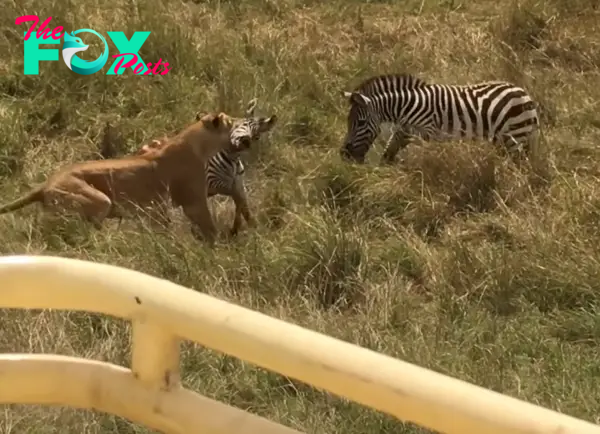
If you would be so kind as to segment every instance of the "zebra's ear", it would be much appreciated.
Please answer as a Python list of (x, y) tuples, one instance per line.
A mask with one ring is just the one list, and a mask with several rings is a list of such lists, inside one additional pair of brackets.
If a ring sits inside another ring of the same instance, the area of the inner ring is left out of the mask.
[(273, 115), (267, 118), (262, 118), (260, 121), (260, 128), (259, 126), (260, 133), (264, 133), (270, 131), (276, 123), (277, 121), (277, 117), (274, 113)]
[(358, 92), (350, 92), (344, 91), (343, 93), (345, 98), (347, 98), (351, 104), (356, 104), (360, 106), (366, 106), (369, 102), (370, 104), (370, 98), (367, 97)]

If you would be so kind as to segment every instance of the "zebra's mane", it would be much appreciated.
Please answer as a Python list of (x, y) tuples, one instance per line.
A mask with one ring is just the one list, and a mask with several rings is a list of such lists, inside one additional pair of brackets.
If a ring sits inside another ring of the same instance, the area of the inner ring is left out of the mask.
[(386, 74), (382, 75), (374, 76), (363, 81), (355, 90), (355, 92), (359, 92), (367, 96), (395, 89), (417, 88), (426, 85), (425, 81), (411, 74)]

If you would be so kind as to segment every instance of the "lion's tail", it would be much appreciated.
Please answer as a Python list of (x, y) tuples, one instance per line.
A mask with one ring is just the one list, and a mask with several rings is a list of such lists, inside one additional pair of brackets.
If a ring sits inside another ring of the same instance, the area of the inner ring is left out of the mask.
[(0, 207), (0, 214), (10, 212), (19, 209), (28, 205), (32, 203), (42, 201), (44, 196), (44, 190), (43, 185), (35, 188), (26, 195), (12, 202)]

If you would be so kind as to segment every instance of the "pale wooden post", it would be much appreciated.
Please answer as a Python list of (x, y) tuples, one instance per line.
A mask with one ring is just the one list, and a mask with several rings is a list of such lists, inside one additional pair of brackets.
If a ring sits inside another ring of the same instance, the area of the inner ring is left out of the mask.
[(132, 321), (132, 369), (134, 377), (146, 384), (167, 391), (180, 387), (180, 339), (176, 337), (169, 331), (156, 323), (152, 323), (148, 318), (143, 317)]

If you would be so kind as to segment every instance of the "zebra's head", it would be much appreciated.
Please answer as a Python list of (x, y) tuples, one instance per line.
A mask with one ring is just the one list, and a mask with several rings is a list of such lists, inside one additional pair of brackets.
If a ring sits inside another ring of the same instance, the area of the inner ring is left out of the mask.
[(269, 117), (261, 117), (255, 116), (255, 110), (257, 103), (257, 99), (253, 99), (248, 104), (244, 118), (239, 118), (234, 120), (234, 125), (230, 134), (232, 145), (241, 152), (242, 151), (250, 148), (253, 141), (259, 140), (262, 134), (268, 132), (273, 128), (277, 121), (277, 118), (275, 114)]
[[(245, 117), (239, 118), (232, 118), (232, 125), (230, 133), (231, 149), (227, 152), (236, 153), (244, 151), (250, 148), (253, 141), (259, 140), (262, 134), (271, 130), (277, 121), (277, 117), (274, 113), (271, 117), (259, 117), (254, 115), (257, 103), (256, 98), (249, 102), (245, 113)], [(203, 116), (203, 112), (196, 112), (196, 118), (197, 122)]]
[(365, 95), (359, 92), (349, 92), (343, 91), (344, 98), (349, 99), (350, 107), (347, 120), (347, 131), (342, 148), (340, 150), (340, 154), (343, 160), (364, 163), (366, 154), (370, 148), (380, 131), (380, 123), (377, 114), (373, 109), (372, 99)]

